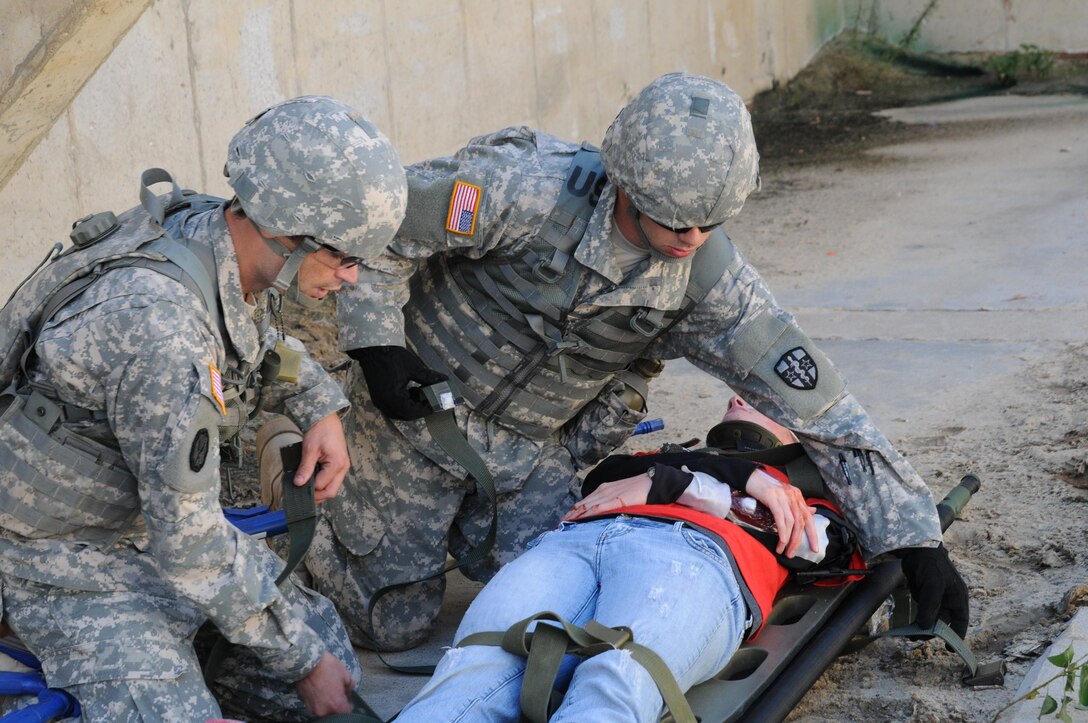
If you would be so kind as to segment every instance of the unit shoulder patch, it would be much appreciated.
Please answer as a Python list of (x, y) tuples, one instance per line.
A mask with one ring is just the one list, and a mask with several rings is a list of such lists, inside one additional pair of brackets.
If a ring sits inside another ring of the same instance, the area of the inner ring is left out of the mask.
[(202, 470), (208, 454), (209, 448), (209, 434), (207, 428), (200, 428), (196, 434), (191, 445), (189, 457), (189, 467), (192, 472), (199, 472)]
[(463, 235), (472, 235), (475, 228), (479, 203), (482, 195), (482, 190), (479, 186), (462, 181), (456, 181), (451, 196), (446, 226), (446, 230), (452, 233)]
[(802, 347), (798, 346), (790, 350), (781, 356), (774, 368), (777, 375), (789, 386), (801, 390), (812, 390), (816, 388), (818, 377), (818, 367), (811, 355)]

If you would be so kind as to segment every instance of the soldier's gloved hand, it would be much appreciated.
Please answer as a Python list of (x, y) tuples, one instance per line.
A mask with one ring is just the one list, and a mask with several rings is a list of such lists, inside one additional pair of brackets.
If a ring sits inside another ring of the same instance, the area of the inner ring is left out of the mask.
[(902, 568), (912, 595), (918, 606), (917, 625), (922, 628), (932, 628), (938, 618), (948, 624), (957, 635), (964, 637), (967, 631), (969, 620), (969, 598), (966, 584), (952, 563), (945, 547), (941, 545), (935, 548), (910, 548), (897, 552), (902, 561)]
[(346, 354), (359, 363), (375, 405), (385, 416), (400, 420), (415, 420), (429, 415), (433, 410), (416, 387), (410, 387), (409, 383), (414, 382), (422, 386), (428, 386), (449, 379), (446, 375), (429, 368), (410, 350), (399, 346), (376, 346), (349, 350)]

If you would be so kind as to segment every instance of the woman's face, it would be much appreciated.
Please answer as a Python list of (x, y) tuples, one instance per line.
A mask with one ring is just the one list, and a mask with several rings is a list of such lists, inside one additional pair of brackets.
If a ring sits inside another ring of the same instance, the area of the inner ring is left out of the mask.
[(766, 416), (752, 408), (738, 396), (734, 396), (729, 401), (727, 411), (721, 421), (746, 421), (758, 425), (772, 434), (784, 445), (798, 442), (797, 437), (788, 429), (778, 424)]

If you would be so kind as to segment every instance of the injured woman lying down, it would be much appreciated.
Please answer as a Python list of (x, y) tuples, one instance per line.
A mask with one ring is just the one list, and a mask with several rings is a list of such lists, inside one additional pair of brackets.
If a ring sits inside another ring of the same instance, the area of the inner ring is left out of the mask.
[[(545, 625), (562, 630), (558, 617), (574, 626), (627, 628), (638, 645), (626, 650), (610, 647), (590, 657), (565, 655), (543, 684), (550, 695), (546, 712), (531, 717), (556, 721), (658, 721), (664, 704), (657, 679), (639, 658), (658, 658), (683, 692), (719, 672), (744, 640), (756, 636), (790, 570), (841, 569), (861, 566), (852, 531), (829, 502), (804, 496), (782, 468), (758, 461), (761, 450), (790, 444), (802, 454), (793, 434), (733, 396), (722, 422), (709, 431), (707, 449), (693, 451), (671, 444), (659, 453), (611, 456), (595, 468), (583, 482), (583, 498), (565, 516), (559, 527), (538, 537), (524, 554), (501, 569), (473, 601), (431, 680), (397, 717), (397, 721), (518, 721), (522, 713), (522, 688), (543, 685), (526, 679), (527, 659), (491, 642), (483, 631), (502, 631), (546, 611), (553, 614), (524, 626), (526, 633)], [(645, 655), (632, 655), (634, 649), (651, 651)]]

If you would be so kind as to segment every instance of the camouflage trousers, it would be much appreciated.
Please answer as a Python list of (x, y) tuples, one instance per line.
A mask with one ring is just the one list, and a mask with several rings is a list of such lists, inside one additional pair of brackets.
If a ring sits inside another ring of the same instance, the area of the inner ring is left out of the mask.
[[(334, 601), (355, 644), (361, 647), (395, 650), (418, 646), (432, 630), (444, 596), (445, 582), (440, 578), (396, 589), (380, 597), (373, 612), (373, 627), (367, 615), (373, 593), (388, 585), (416, 580), (441, 570), (449, 554), (460, 558), (485, 538), (491, 519), (491, 508), (462, 468), (438, 449), (424, 432), (409, 439), (423, 424), (390, 423), (372, 404), (364, 382), (359, 379), (350, 384), (351, 413), (344, 424), (353, 465), (340, 495), (322, 505), (322, 518), (306, 561), (314, 588)], [(489, 437), (478, 417), (460, 414), (459, 424), (494, 476), (498, 494), (498, 528), (495, 547), (483, 561), (461, 569), (470, 580), (487, 581), (504, 564), (520, 554), (534, 537), (553, 527), (573, 503), (580, 481), (569, 452), (556, 442), (531, 440), (504, 429), (494, 429)]]
[[(133, 579), (126, 589), (103, 591), (72, 590), (1, 575), (7, 621), (23, 643), (41, 659), (48, 685), (64, 689), (80, 702), (83, 721), (109, 723), (145, 721), (173, 721), (191, 723), (227, 715), (251, 720), (298, 721), (311, 719), (293, 683), (276, 679), (249, 650), (234, 647), (223, 661), (212, 691), (205, 684), (193, 640), (206, 618), (190, 601), (172, 595), (162, 578)], [(345, 631), (330, 601), (292, 582), (284, 585), (284, 594), (327, 645), (330, 652), (343, 661), (359, 685), (362, 671)], [(269, 570), (282, 569), (282, 563), (269, 553)]]

